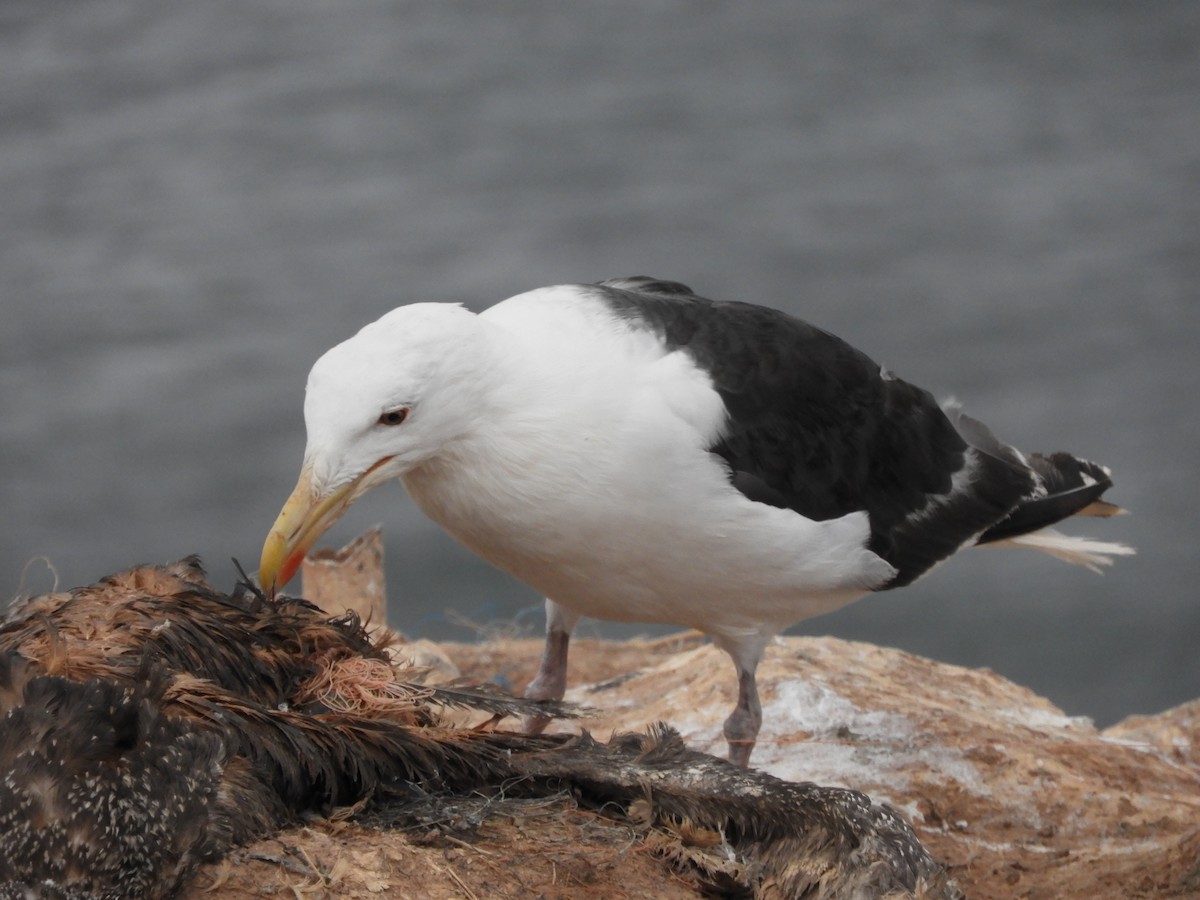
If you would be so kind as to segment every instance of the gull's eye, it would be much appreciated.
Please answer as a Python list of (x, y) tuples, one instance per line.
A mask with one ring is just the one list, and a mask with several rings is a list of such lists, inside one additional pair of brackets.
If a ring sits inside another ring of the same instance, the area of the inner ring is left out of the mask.
[(409, 409), (405, 407), (387, 411), (381, 414), (376, 423), (384, 426), (396, 426), (402, 424), (406, 419), (409, 413)]

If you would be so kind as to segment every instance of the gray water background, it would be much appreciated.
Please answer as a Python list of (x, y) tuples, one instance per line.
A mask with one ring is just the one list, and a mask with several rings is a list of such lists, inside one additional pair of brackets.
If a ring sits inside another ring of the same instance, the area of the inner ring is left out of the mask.
[[(533, 286), (642, 273), (682, 280), (706, 295), (778, 305), (840, 334), (907, 379), (961, 400), (1007, 439), (1029, 450), (1069, 449), (1113, 466), (1117, 499), (1135, 515), (1074, 530), (1136, 544), (1141, 552), (1101, 578), (1034, 553), (978, 550), (955, 559), (912, 588), (870, 598), (798, 630), (869, 640), (1005, 674), (1102, 723), (1200, 696), (1196, 462), (1200, 435), (1200, 4), (1193, 2), (837, 2), (337, 3), (314, 0), (5, 0), (0, 22), (0, 597), (84, 583), (129, 565), (202, 553), (218, 585), (233, 584), (232, 556), (254, 569), (263, 537), (295, 478), (303, 446), (302, 394), (306, 371), (318, 353), (397, 304), (451, 298), (478, 309)], [(397, 485), (365, 498), (330, 538), (336, 542), (385, 521), (392, 624), (415, 636), (470, 637), (449, 613), (540, 629), (539, 599), (462, 551), (420, 516)]]

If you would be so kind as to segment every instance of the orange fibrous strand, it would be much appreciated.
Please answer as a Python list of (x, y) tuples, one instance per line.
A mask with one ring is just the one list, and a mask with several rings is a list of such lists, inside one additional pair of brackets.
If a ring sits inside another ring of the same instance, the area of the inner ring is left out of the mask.
[[(365, 658), (360, 656), (341, 657), (328, 655), (317, 661), (318, 671), (297, 689), (294, 699), (298, 704), (319, 703), (330, 710), (391, 717), (428, 711), (423, 705), (435, 693), (431, 687), (396, 678), (400, 670), (386, 660)], [(420, 671), (413, 668), (412, 672), (415, 677)]]

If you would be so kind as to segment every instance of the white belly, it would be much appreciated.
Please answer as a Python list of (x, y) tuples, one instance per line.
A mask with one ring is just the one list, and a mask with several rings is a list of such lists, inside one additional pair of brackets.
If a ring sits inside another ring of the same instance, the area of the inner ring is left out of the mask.
[(468, 548), (556, 602), (583, 615), (610, 620), (669, 623), (717, 634), (762, 629), (779, 630), (791, 623), (841, 607), (889, 579), (894, 572), (887, 563), (864, 548), (869, 534), (866, 513), (855, 513), (828, 522), (814, 522), (792, 512), (749, 501), (729, 486), (719, 463), (702, 451), (692, 451), (687, 460), (642, 455), (640, 462), (615, 474), (579, 478), (561, 465), (527, 465), (498, 472), (429, 467), (406, 476), (405, 485), (422, 509)]

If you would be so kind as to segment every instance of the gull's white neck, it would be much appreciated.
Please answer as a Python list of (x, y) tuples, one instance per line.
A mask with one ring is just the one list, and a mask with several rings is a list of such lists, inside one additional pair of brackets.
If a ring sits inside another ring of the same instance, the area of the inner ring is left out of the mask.
[(559, 518), (570, 513), (573, 502), (619, 472), (604, 472), (597, 459), (618, 463), (619, 446), (610, 428), (621, 427), (623, 389), (612, 381), (611, 364), (596, 350), (594, 333), (576, 342), (560, 316), (535, 317), (510, 309), (505, 317), (479, 317), (487, 347), (475, 357), (468, 427), (436, 456), (403, 475), (404, 486), (423, 511), (471, 549), (498, 566), (528, 581), (524, 559), (533, 564), (553, 555), (564, 525)]

